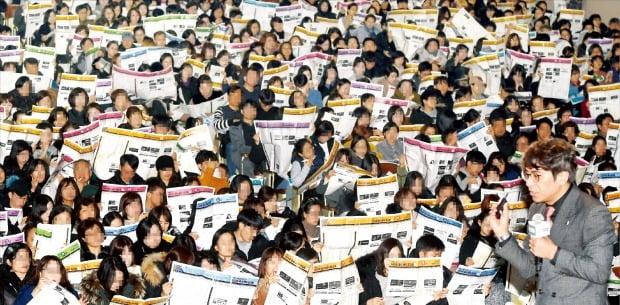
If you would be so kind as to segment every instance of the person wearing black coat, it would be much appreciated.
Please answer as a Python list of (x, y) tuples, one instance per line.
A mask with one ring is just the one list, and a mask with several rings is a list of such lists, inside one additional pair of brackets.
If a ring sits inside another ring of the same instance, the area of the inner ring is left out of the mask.
[(264, 235), (258, 234), (262, 228), (264, 223), (262, 216), (255, 210), (251, 209), (245, 209), (240, 211), (237, 217), (237, 221), (228, 222), (222, 227), (234, 233), (237, 244), (237, 252), (234, 254), (245, 261), (250, 261), (261, 257), (264, 250), (273, 245)]
[(383, 299), (382, 282), (386, 282), (383, 285), (387, 285), (387, 271), (384, 265), (385, 258), (398, 258), (403, 257), (403, 249), (401, 244), (397, 239), (389, 238), (382, 242), (380, 246), (373, 252), (359, 258), (356, 262), (357, 267), (363, 289), (363, 292), (359, 294), (359, 300), (358, 304), (363, 305), (369, 304), (368, 302), (378, 298)]
[[(3, 255), (3, 259), (4, 263), (0, 265), (0, 286), (2, 294), (0, 298), (0, 304), (13, 304), (17, 297), (19, 292), (26, 280), (30, 278), (34, 269), (32, 266), (32, 255), (30, 250), (26, 244), (22, 243), (15, 243), (8, 246)], [(24, 264), (27, 257), (29, 266)], [(26, 273), (21, 275), (17, 273), (26, 271)]]

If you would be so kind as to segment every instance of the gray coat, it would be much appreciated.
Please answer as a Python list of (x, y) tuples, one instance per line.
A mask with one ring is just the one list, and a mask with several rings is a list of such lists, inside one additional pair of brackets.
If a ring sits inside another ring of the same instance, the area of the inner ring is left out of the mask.
[[(543, 260), (537, 283), (537, 304), (553, 305), (558, 304), (608, 304), (607, 295), (607, 281), (610, 275), (614, 237), (611, 215), (602, 203), (582, 192), (573, 184), (554, 221), (551, 231), (550, 237), (559, 248), (555, 265), (548, 260)], [(497, 243), (496, 252), (512, 264), (524, 278), (530, 278), (536, 274), (535, 258), (531, 252), (520, 248), (513, 237), (504, 244)], [(545, 214), (546, 204), (535, 204), (530, 207), (528, 219), (532, 219), (535, 214)], [(528, 239), (525, 244), (530, 244)]]

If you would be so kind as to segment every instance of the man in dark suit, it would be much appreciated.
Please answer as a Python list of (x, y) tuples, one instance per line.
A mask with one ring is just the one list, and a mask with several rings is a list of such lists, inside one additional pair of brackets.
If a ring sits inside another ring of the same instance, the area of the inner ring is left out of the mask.
[[(574, 149), (566, 140), (555, 139), (547, 141), (540, 141), (529, 148), (523, 159), (523, 176), (534, 203), (529, 210), (528, 220), (538, 213), (552, 223), (550, 236), (526, 239), (529, 250), (520, 248), (508, 230), (509, 218), (507, 205), (504, 205), (500, 218), (493, 217), (491, 223), (493, 230), (499, 241), (496, 246), (496, 252), (512, 264), (525, 279), (538, 275), (537, 284), (537, 303), (546, 305), (563, 304), (608, 304), (606, 292), (612, 258), (614, 239), (612, 220), (610, 214), (602, 203), (582, 192), (574, 184), (576, 166)], [(492, 213), (497, 213), (497, 207), (493, 207)]]

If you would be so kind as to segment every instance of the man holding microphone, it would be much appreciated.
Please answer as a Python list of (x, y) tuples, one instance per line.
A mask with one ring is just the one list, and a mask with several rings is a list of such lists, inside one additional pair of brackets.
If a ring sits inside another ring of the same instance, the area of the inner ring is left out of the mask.
[(491, 226), (497, 238), (496, 253), (503, 257), (515, 267), (522, 277), (527, 278), (537, 275), (537, 304), (553, 305), (558, 304), (608, 304), (607, 295), (607, 281), (610, 275), (614, 237), (611, 215), (603, 204), (589, 195), (582, 192), (574, 185), (576, 165), (574, 148), (565, 140), (553, 139), (548, 141), (538, 141), (528, 150), (523, 158), (523, 176), (533, 202), (528, 212), (529, 226), (541, 223), (532, 219), (547, 221), (546, 226), (550, 226), (550, 235), (542, 237), (540, 233), (541, 227), (529, 228), (530, 235), (526, 241), (529, 249), (521, 249), (508, 230), (509, 218), (507, 205), (493, 207), (492, 211), (497, 217), (492, 217)]

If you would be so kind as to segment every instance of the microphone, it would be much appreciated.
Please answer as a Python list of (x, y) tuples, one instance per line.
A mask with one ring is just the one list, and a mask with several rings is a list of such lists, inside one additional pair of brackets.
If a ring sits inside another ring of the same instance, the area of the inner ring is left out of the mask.
[[(545, 237), (550, 235), (551, 223), (545, 220), (542, 214), (536, 213), (528, 223), (528, 235), (532, 238), (540, 238)], [(536, 268), (536, 273), (540, 272), (542, 268), (542, 259), (538, 257), (535, 258)]]
[(551, 223), (545, 220), (542, 214), (536, 213), (528, 223), (528, 235), (532, 238), (541, 238), (550, 235)]

